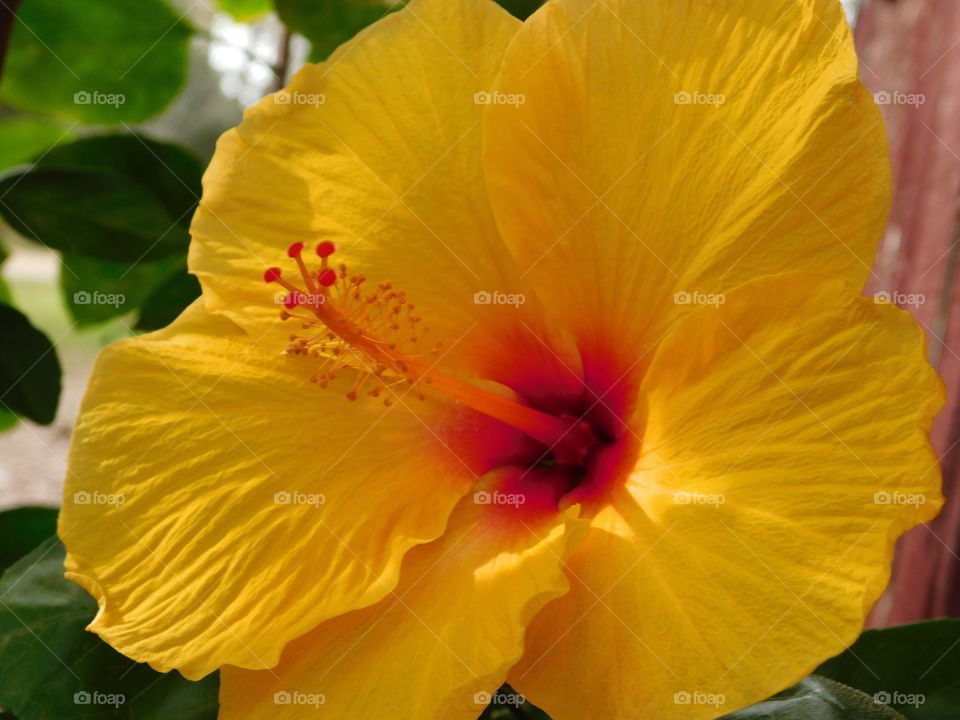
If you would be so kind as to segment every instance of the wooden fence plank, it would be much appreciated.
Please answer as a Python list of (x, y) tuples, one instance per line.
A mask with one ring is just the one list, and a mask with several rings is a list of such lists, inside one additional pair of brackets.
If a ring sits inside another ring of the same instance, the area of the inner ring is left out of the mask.
[(931, 361), (947, 385), (948, 403), (935, 422), (932, 436), (935, 450), (942, 462), (947, 505), (938, 519), (907, 534), (901, 542), (890, 588), (873, 611), (873, 625), (896, 624), (934, 616), (960, 615), (960, 451), (960, 311), (960, 284), (954, 282), (958, 255), (958, 199), (960, 195), (960, 4), (955, 0), (868, 0), (857, 22), (856, 36), (864, 84), (878, 95), (889, 131), (895, 190), (890, 221), (881, 245), (868, 293), (882, 290), (923, 296), (924, 303), (909, 308), (928, 334)]

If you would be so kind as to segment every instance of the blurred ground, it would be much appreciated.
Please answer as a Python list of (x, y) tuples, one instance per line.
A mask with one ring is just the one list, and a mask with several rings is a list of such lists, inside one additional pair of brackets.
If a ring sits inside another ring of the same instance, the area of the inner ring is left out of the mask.
[[(87, 328), (78, 328), (70, 318), (58, 287), (60, 262), (57, 254), (13, 236), (9, 229), (0, 225), (0, 242), (11, 255), (0, 269), (14, 296), (14, 304), (55, 343), (63, 371), (62, 395), (55, 422), (47, 428), (26, 421), (0, 435), (0, 509), (27, 504), (59, 506), (70, 435), (96, 355), (103, 346), (128, 334), (123, 319)], [(207, 162), (220, 132), (240, 122), (243, 105), (255, 101), (271, 83), (269, 43), (275, 44), (280, 29), (272, 18), (247, 31), (224, 15), (214, 11), (212, 2), (178, 2), (199, 31), (191, 47), (191, 65), (188, 84), (181, 96), (159, 117), (137, 128), (127, 128), (160, 140), (175, 141), (189, 147)], [(265, 54), (266, 63), (255, 59), (258, 52)]]
[(26, 504), (59, 505), (70, 434), (96, 353), (103, 345), (122, 336), (124, 332), (122, 323), (109, 323), (87, 331), (78, 330), (68, 315), (57, 287), (59, 268), (58, 256), (51, 252), (22, 246), (15, 249), (3, 269), (3, 275), (10, 285), (17, 306), (24, 309), (33, 323), (43, 331), (56, 343), (64, 375), (62, 395), (56, 420), (50, 427), (44, 427), (25, 421), (0, 436), (0, 508)]

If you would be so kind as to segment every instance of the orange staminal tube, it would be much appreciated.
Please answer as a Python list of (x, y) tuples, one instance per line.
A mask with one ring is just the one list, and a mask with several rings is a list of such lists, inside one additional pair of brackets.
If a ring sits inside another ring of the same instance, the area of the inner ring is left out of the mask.
[[(358, 370), (356, 381), (346, 397), (355, 401), (366, 381), (373, 377), (374, 387), (366, 393), (375, 398), (387, 390), (386, 404), (391, 405), (396, 394), (391, 389), (402, 383), (420, 389), (427, 388), (476, 411), (507, 424), (546, 445), (558, 462), (582, 465), (598, 442), (588, 423), (575, 418), (557, 417), (463, 381), (435, 368), (440, 343), (424, 354), (418, 346), (427, 330), (403, 291), (395, 291), (390, 283), (381, 283), (373, 293), (363, 292), (366, 277), (348, 273), (345, 264), (333, 269), (328, 261), (337, 248), (331, 242), (322, 242), (315, 249), (322, 262), (318, 270), (310, 270), (303, 259), (304, 243), (294, 243), (288, 250), (288, 256), (296, 261), (306, 291), (288, 281), (277, 267), (270, 268), (263, 274), (266, 282), (279, 284), (288, 291), (281, 314), (282, 319), (299, 319), (308, 334), (291, 336), (287, 353), (321, 358), (324, 364), (310, 380), (325, 388), (341, 368)], [(290, 312), (298, 307), (307, 310), (309, 315)]]

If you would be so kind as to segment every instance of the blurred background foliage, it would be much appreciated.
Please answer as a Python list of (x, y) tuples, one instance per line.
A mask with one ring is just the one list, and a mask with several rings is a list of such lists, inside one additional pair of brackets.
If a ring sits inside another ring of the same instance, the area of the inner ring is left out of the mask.
[[(0, 718), (27, 720), (67, 718), (214, 718), (217, 711), (217, 676), (190, 684), (175, 672), (161, 675), (120, 655), (83, 629), (96, 613), (96, 604), (82, 588), (63, 579), (63, 547), (54, 535), (70, 432), (94, 357), (105, 344), (129, 335), (163, 327), (200, 294), (186, 263), (190, 220), (201, 195), (201, 177), (219, 135), (239, 122), (243, 108), (282, 86), (303, 62), (324, 60), (337, 46), (401, 5), (379, 0), (0, 0), (0, 44), (3, 50), (0, 83), (0, 423), (0, 677)], [(869, 631), (850, 651), (824, 665), (815, 676), (760, 705), (725, 717), (738, 720), (863, 718), (955, 719), (960, 709), (960, 622), (946, 620), (887, 631)], [(497, 701), (515, 692), (505, 685), (481, 716), (486, 720), (547, 717), (527, 702), (512, 706)], [(875, 694), (896, 686), (935, 699), (921, 707), (875, 702)], [(122, 706), (78, 704), (77, 698), (94, 689), (125, 696)], [(920, 652), (942, 655), (941, 670), (914, 679)], [(522, 19), (537, 9), (540, 0), (499, 0), (505, 9)]]

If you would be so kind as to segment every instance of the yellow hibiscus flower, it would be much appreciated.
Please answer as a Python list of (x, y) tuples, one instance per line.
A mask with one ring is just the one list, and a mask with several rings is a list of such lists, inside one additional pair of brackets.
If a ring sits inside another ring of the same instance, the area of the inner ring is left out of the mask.
[[(221, 668), (221, 718), (398, 718), (473, 718), (504, 681), (559, 720), (588, 718), (709, 718), (757, 701), (795, 682), (852, 641), (888, 579), (893, 543), (904, 530), (935, 515), (941, 503), (939, 472), (925, 434), (944, 394), (925, 358), (924, 337), (906, 312), (861, 297), (890, 196), (884, 127), (872, 99), (859, 82), (851, 38), (837, 0), (553, 0), (522, 25), (489, 0), (414, 0), (253, 108), (219, 143), (193, 224), (190, 263), (204, 295), (167, 329), (110, 346), (98, 360), (75, 433), (60, 531), (68, 549), (67, 574), (97, 598), (101, 610), (89, 628), (129, 657), (196, 679)], [(116, 501), (72, 503), (77, 491)]]

